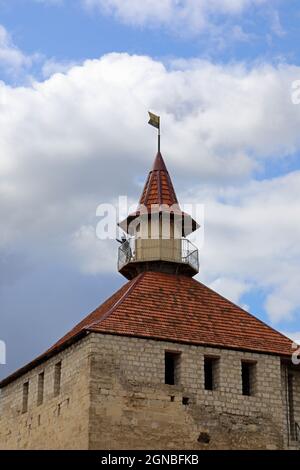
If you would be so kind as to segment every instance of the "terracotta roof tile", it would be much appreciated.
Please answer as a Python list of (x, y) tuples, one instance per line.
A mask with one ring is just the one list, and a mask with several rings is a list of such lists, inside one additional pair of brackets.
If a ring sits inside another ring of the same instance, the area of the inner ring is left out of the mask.
[(103, 305), (93, 313), (93, 324), (86, 326), (90, 331), (120, 333), (132, 336), (148, 337), (181, 342), (216, 346), (271, 353), (282, 355), (292, 355), (292, 341), (281, 334), (199, 282), (189, 277), (155, 272), (145, 272), (128, 283), (125, 291), (120, 291), (121, 301), (114, 307), (109, 315), (103, 315)]
[(128, 232), (128, 228), (131, 221), (141, 215), (141, 214), (150, 213), (151, 208), (153, 212), (160, 211), (168, 212), (191, 221), (192, 230), (186, 227), (183, 227), (183, 236), (186, 236), (193, 231), (200, 227), (197, 222), (187, 214), (181, 210), (173, 185), (172, 181), (169, 174), (162, 156), (160, 152), (158, 152), (155, 158), (153, 166), (149, 173), (136, 211), (128, 215), (126, 219), (122, 221), (118, 224), (124, 231)]
[(165, 164), (161, 154), (159, 151), (156, 156), (153, 167), (149, 174), (140, 199), (139, 205), (143, 205), (150, 209), (153, 204), (161, 205), (164, 204), (171, 206), (174, 204), (178, 204), (178, 202), (172, 182)]
[(104, 333), (112, 333), (154, 338), (188, 343), (237, 348), (283, 355), (290, 355), (292, 342), (287, 338), (242, 309), (194, 279), (184, 276), (154, 272), (145, 272), (126, 284), (115, 294), (80, 323), (69, 333), (50, 349), (54, 348), (60, 345), (82, 329)]
[(84, 319), (42, 355), (0, 383), (2, 386), (36, 365), (82, 335), (88, 332), (95, 332), (146, 338), (191, 344), (243, 350), (286, 356), (292, 356), (292, 341), (283, 335), (201, 283), (192, 278), (185, 276), (148, 271), (141, 274), (127, 283), (99, 307)]

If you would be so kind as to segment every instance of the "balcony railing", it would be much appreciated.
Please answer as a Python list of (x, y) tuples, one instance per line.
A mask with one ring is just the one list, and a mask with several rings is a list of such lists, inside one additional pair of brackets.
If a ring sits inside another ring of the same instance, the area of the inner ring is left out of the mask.
[(191, 242), (187, 239), (182, 238), (184, 239), (181, 239), (181, 261), (188, 264), (197, 271), (199, 270), (199, 253), (197, 247)]
[(136, 239), (133, 237), (129, 238), (128, 238), (119, 246), (118, 255), (118, 268), (119, 270), (127, 264), (131, 262), (133, 262), (137, 261), (136, 258)]
[[(171, 261), (190, 265), (195, 271), (199, 271), (199, 256), (197, 247), (191, 242), (187, 239), (183, 238), (175, 251), (174, 259), (170, 259), (170, 257), (164, 257), (164, 251), (163, 247), (159, 259), (167, 261)], [(136, 262), (153, 261), (153, 258), (147, 260), (147, 256), (146, 258), (144, 252), (142, 257), (141, 254), (138, 254), (137, 245), (137, 239), (134, 237), (132, 237), (127, 239), (120, 245), (118, 255), (118, 268), (119, 270), (129, 263)], [(154, 240), (157, 242), (158, 240)]]

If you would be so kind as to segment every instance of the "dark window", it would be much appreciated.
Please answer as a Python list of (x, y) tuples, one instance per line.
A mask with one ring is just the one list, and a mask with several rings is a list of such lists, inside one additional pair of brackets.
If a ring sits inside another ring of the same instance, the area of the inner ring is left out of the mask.
[(174, 385), (179, 383), (179, 375), (180, 357), (180, 353), (166, 351), (165, 354), (165, 383), (170, 385)]
[(185, 405), (189, 405), (189, 397), (182, 397), (182, 404)]
[(29, 382), (27, 382), (23, 384), (23, 397), (22, 412), (25, 413), (28, 411), (28, 406), (29, 388)]
[(255, 390), (256, 372), (256, 364), (254, 363), (246, 362), (242, 362), (242, 391), (243, 395), (248, 396), (254, 395)]
[(44, 387), (44, 372), (41, 372), (38, 376), (38, 390), (37, 405), (41, 405), (43, 403)]
[(198, 442), (202, 443), (207, 444), (210, 442), (210, 435), (206, 432), (201, 432), (199, 435), (198, 440), (197, 438)]
[(61, 362), (60, 362), (55, 365), (54, 378), (54, 396), (56, 396), (60, 394), (61, 382)]
[(204, 360), (204, 380), (205, 390), (213, 390), (217, 388), (218, 378), (218, 369), (219, 359), (217, 358), (209, 357), (205, 357)]

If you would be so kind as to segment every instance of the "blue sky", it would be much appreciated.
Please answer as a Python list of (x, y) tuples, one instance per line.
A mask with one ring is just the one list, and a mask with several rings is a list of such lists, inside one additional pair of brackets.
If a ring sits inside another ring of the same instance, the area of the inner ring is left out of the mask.
[[(60, 60), (81, 60), (87, 58), (94, 58), (111, 51), (127, 52), (161, 57), (170, 55), (188, 57), (202, 55), (215, 55), (222, 60), (255, 60), (259, 55), (276, 61), (276, 56), (285, 55), (298, 64), (299, 56), (299, 2), (292, 0), (286, 2), (270, 1), (266, 7), (261, 9), (254, 6), (248, 9), (245, 15), (232, 19), (224, 15), (216, 16), (214, 24), (219, 25), (228, 21), (228, 27), (237, 23), (246, 33), (253, 36), (252, 41), (241, 40), (233, 43), (228, 33), (227, 42), (221, 50), (216, 50), (207, 43), (207, 38), (212, 36), (211, 32), (205, 31), (195, 37), (181, 31), (172, 31), (167, 28), (152, 25), (148, 28), (144, 26), (133, 27), (116, 20), (113, 16), (100, 14), (93, 10), (83, 9), (80, 1), (68, 0), (61, 2), (38, 2), (27, 0), (11, 0), (2, 2), (1, 9), (1, 21), (13, 35), (19, 47), (29, 54), (39, 52), (48, 56), (53, 56)], [(275, 16), (273, 5), (277, 5), (279, 33), (274, 33), (275, 23)]]
[[(299, 65), (299, 4), (298, 0), (270, 1), (262, 9), (255, 6), (248, 8), (245, 14), (234, 18), (216, 13), (213, 20), (215, 27), (225, 29), (224, 36), (220, 37), (215, 31), (205, 29), (199, 33), (194, 34), (181, 28), (174, 30), (166, 26), (152, 24), (148, 27), (144, 25), (133, 26), (119, 21), (113, 16), (101, 14), (93, 9), (83, 8), (80, 0), (67, 0), (55, 2), (23, 0), (3, 0), (1, 7), (1, 21), (12, 34), (18, 46), (29, 55), (38, 52), (48, 57), (54, 57), (58, 60), (82, 60), (88, 58), (95, 58), (112, 51), (125, 52), (133, 54), (145, 54), (155, 57), (188, 57), (209, 56), (222, 61), (267, 59), (276, 62), (280, 57)], [(233, 41), (231, 27), (240, 28), (245, 35), (245, 39)]]
[(300, 251), (297, 243), (300, 233), (299, 211), (300, 199), (300, 107), (291, 102), (292, 83), (300, 78), (300, 4), (295, 0), (233, 0), (196, 2), (192, 0), (148, 2), (87, 0), (0, 0), (0, 145), (0, 210), (2, 225), (0, 236), (0, 336), (7, 344), (7, 366), (0, 366), (1, 377), (40, 353), (125, 282), (115, 269), (117, 245), (112, 241), (101, 242), (94, 237), (97, 203), (115, 201), (119, 195), (127, 194), (133, 202), (137, 200), (155, 152), (153, 132), (147, 126), (147, 110), (152, 109), (163, 115), (163, 153), (181, 200), (205, 204), (205, 242), (200, 251), (201, 267), (199, 279), (282, 331), (300, 338)]

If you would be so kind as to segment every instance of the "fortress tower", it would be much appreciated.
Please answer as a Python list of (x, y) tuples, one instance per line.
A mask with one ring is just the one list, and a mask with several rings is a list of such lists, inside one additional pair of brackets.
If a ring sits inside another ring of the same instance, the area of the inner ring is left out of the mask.
[[(136, 211), (119, 223), (128, 237), (119, 247), (118, 270), (127, 280), (124, 285), (48, 350), (1, 382), (0, 449), (299, 449), (300, 397), (300, 367), (292, 362), (293, 346), (290, 340), (238, 306), (218, 294), (193, 278), (199, 269), (198, 250), (186, 237), (200, 227), (193, 218), (181, 210), (168, 170), (159, 150), (149, 174)], [(53, 321), (59, 321), (54, 312)]]

